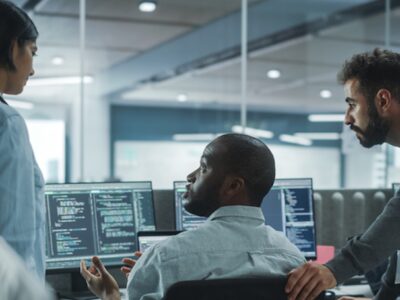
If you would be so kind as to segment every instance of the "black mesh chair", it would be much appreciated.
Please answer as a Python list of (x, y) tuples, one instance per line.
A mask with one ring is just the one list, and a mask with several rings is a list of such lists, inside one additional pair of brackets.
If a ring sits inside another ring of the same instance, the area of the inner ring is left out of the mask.
[[(287, 279), (286, 277), (271, 277), (269, 278), (246, 278), (224, 279), (205, 280), (185, 281), (175, 283), (168, 289), (163, 300), (287, 300), (287, 296), (284, 290)], [(335, 299), (334, 294), (329, 293), (329, 295), (324, 293), (319, 294), (318, 300), (326, 300)]]

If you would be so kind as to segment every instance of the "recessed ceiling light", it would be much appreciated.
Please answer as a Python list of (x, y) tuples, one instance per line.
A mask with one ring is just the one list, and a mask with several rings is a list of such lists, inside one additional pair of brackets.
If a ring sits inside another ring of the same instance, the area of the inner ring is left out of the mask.
[(326, 98), (331, 98), (332, 94), (333, 93), (329, 90), (326, 89), (322, 90), (321, 89), (320, 94), (321, 98), (328, 99)]
[(267, 73), (267, 76), (272, 79), (276, 79), (280, 77), (281, 76), (281, 72), (279, 70), (273, 69), (271, 71), (270, 69)]
[(139, 2), (139, 10), (143, 12), (152, 12), (156, 10), (157, 6), (157, 1), (155, 0), (142, 0), (140, 1)]
[(65, 64), (64, 63), (64, 59), (61, 57), (55, 56), (57, 57), (53, 57), (52, 62), (52, 64), (57, 66)]
[(186, 102), (187, 100), (187, 95), (185, 94), (180, 94), (177, 96), (177, 100), (180, 102)]

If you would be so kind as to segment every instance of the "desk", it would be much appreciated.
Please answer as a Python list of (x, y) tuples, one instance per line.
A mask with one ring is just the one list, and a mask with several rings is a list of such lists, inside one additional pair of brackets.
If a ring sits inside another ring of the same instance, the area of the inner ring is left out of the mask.
[(372, 298), (373, 294), (368, 284), (362, 284), (358, 285), (341, 285), (333, 289), (330, 290), (334, 292), (335, 292), (336, 296), (344, 296), (348, 295), (350, 296), (355, 295)]
[[(337, 287), (333, 289), (331, 289), (331, 291), (335, 292), (336, 296), (355, 295), (364, 295), (364, 297), (368, 297), (372, 298), (373, 296), (372, 292), (368, 284), (362, 284), (360, 285), (342, 285)], [(120, 291), (122, 296), (120, 300), (128, 300), (127, 295), (126, 289), (121, 289)], [(60, 300), (65, 300), (68, 298), (60, 298)], [(100, 300), (97, 298), (93, 298), (91, 299)], [(75, 299), (81, 299), (79, 297)], [(81, 298), (84, 299), (86, 298)]]
[[(61, 300), (67, 300), (74, 299), (85, 300), (89, 299), (94, 300), (99, 300), (99, 298), (95, 298), (94, 294), (93, 297), (84, 296), (80, 296), (76, 295), (78, 296), (68, 297), (70, 298), (62, 297), (62, 296), (58, 299)], [(121, 300), (128, 300), (127, 295), (126, 289), (120, 289), (121, 296)]]

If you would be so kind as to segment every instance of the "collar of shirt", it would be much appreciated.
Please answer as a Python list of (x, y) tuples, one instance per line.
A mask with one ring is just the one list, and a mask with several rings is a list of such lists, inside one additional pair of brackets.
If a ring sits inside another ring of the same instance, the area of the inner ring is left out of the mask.
[(6, 104), (7, 106), (7, 102), (3, 99), (2, 94), (1, 92), (0, 94), (0, 102)]
[(265, 218), (260, 207), (247, 206), (237, 205), (230, 205), (232, 206), (227, 206), (221, 207), (214, 212), (208, 217), (208, 221), (211, 221), (219, 218), (230, 217), (240, 217), (256, 219), (263, 223), (265, 223)]

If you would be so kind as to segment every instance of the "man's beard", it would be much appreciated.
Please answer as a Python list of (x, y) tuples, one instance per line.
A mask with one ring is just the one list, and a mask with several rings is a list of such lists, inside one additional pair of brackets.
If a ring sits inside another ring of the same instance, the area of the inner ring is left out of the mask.
[(199, 191), (194, 195), (190, 193), (190, 201), (186, 202), (184, 206), (187, 211), (192, 214), (199, 216), (207, 217), (214, 211), (219, 207), (219, 191), (222, 185), (222, 182), (216, 182), (216, 183), (205, 186)]
[(369, 122), (367, 127), (364, 132), (361, 128), (353, 125), (349, 126), (352, 130), (361, 134), (361, 136), (359, 139), (361, 145), (367, 148), (371, 148), (373, 146), (384, 143), (390, 128), (389, 122), (380, 117), (374, 104), (370, 104), (368, 108)]

